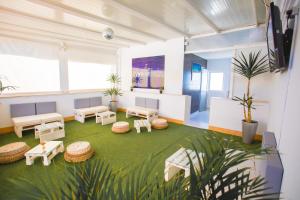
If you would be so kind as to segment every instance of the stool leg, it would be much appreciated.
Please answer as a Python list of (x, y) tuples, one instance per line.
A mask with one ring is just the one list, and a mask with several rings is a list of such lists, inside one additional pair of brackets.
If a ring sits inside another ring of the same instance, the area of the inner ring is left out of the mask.
[(43, 162), (44, 166), (49, 166), (51, 164), (51, 160), (50, 159), (49, 160), (47, 156), (43, 156)]

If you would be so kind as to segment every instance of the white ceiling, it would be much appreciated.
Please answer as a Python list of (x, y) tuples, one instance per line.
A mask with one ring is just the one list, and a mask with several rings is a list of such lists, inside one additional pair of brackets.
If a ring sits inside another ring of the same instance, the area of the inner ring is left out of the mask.
[[(190, 38), (195, 38), (227, 31), (234, 29), (241, 29), (256, 26), (265, 22), (265, 8), (262, 0), (150, 0), (0, 0), (0, 36), (10, 35), (12, 37), (22, 37), (27, 38), (46, 37), (66, 42), (74, 42), (114, 49), (121, 47), (139, 44), (144, 44), (155, 41), (162, 41), (173, 38), (183, 36)], [(101, 33), (108, 27), (112, 28), (115, 33), (115, 37), (112, 41), (107, 41), (102, 38)]]

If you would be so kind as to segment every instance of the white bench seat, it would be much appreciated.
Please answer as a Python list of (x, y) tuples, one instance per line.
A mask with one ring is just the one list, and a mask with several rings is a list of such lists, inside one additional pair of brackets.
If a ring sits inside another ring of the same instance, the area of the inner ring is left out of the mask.
[(130, 116), (134, 116), (146, 118), (147, 120), (151, 121), (156, 118), (158, 117), (158, 110), (154, 109), (147, 108), (138, 106), (135, 106), (127, 108), (126, 113), (126, 117), (128, 118)]
[(14, 128), (15, 132), (18, 137), (22, 137), (22, 131), (25, 130), (34, 129), (35, 126), (38, 125), (46, 123), (55, 122), (61, 122), (63, 125), (64, 121), (63, 117), (61, 114), (55, 113), (49, 113), (45, 114), (42, 114), (29, 116), (25, 116), (12, 118), (12, 121), (14, 125)]
[(83, 123), (85, 122), (85, 118), (95, 116), (97, 112), (98, 113), (105, 112), (109, 110), (110, 109), (106, 106), (94, 106), (96, 107), (91, 107), (85, 108), (75, 109), (75, 119), (80, 122)]

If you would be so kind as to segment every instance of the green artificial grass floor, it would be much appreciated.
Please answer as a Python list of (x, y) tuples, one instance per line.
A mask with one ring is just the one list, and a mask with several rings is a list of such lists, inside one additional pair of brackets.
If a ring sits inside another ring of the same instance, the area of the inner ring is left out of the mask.
[[(143, 162), (151, 155), (156, 155), (157, 161), (155, 169), (159, 176), (163, 177), (164, 163), (165, 159), (172, 154), (182, 146), (186, 147), (190, 146), (191, 141), (196, 137), (206, 134), (221, 134), (215, 132), (205, 130), (177, 124), (169, 123), (168, 129), (162, 130), (154, 130), (150, 133), (142, 129), (141, 134), (137, 134), (133, 126), (133, 121), (135, 118), (126, 119), (124, 113), (118, 113), (118, 121), (128, 121), (132, 129), (128, 134), (115, 134), (111, 132), (111, 125), (102, 126), (95, 123), (95, 118), (90, 118), (84, 124), (74, 121), (65, 123), (66, 137), (61, 139), (64, 143), (64, 147), (76, 141), (89, 141), (96, 152), (92, 159), (103, 159), (109, 163), (114, 170), (124, 169), (129, 170)], [(19, 190), (9, 183), (8, 179), (15, 179), (19, 177), (23, 177), (35, 184), (41, 184), (43, 181), (47, 186), (47, 180), (46, 176), (50, 176), (58, 179), (64, 175), (65, 166), (70, 165), (64, 161), (63, 154), (58, 154), (52, 161), (51, 165), (47, 167), (43, 165), (41, 159), (37, 158), (32, 166), (26, 166), (25, 159), (11, 164), (0, 165), (0, 199), (11, 199), (14, 193)], [(0, 146), (13, 142), (20, 141), (25, 141), (31, 148), (40, 143), (39, 140), (34, 138), (33, 131), (23, 134), (23, 138), (19, 138), (14, 134), (0, 135)], [(241, 142), (241, 147), (250, 147), (247, 145), (243, 145), (239, 137), (224, 135), (222, 136)], [(258, 148), (261, 144), (255, 143), (249, 148)]]

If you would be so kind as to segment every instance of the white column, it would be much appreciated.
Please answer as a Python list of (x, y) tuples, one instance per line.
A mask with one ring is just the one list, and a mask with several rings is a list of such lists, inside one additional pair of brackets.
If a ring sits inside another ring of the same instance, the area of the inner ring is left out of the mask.
[(60, 88), (62, 92), (67, 92), (69, 89), (68, 70), (68, 62), (67, 53), (65, 48), (61, 48), (59, 52), (59, 57), (60, 75)]

